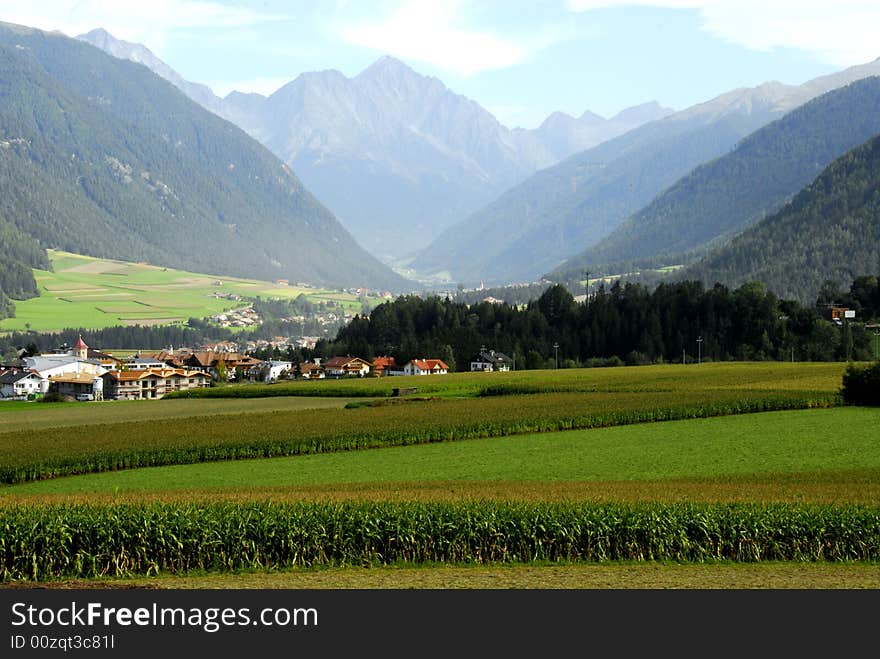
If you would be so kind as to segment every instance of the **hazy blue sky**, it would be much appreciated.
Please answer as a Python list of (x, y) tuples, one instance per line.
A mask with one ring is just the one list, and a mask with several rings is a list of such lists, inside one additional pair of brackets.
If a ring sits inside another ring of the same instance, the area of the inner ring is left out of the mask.
[(268, 94), (303, 71), (337, 69), (351, 78), (383, 54), (394, 55), (422, 74), (436, 76), (454, 91), (478, 101), (507, 126), (534, 127), (557, 109), (578, 116), (587, 109), (607, 117), (626, 107), (652, 100), (679, 110), (739, 86), (753, 86), (772, 79), (793, 84), (852, 65), (869, 62), (880, 56), (880, 0), (496, 0), (329, 0), (324, 2), (205, 0), (30, 0), (0, 1), (0, 20), (76, 35), (101, 26), (118, 38), (143, 43), (187, 79), (208, 84), (221, 96), (234, 89)]

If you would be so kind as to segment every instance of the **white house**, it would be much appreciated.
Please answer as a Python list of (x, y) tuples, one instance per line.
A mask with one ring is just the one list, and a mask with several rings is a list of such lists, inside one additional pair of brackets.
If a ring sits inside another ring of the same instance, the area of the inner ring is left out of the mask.
[(83, 375), (100, 376), (107, 372), (106, 368), (96, 361), (83, 359), (72, 355), (63, 355), (50, 354), (24, 358), (24, 369), (34, 371), (45, 378), (64, 375)]
[(436, 375), (448, 373), (449, 367), (442, 360), (436, 359), (424, 359), (420, 360), (410, 360), (404, 367), (404, 375)]
[(165, 362), (156, 358), (138, 356), (124, 362), (129, 370), (138, 370), (161, 369), (168, 368), (168, 364)]
[(0, 397), (5, 398), (25, 398), (33, 394), (42, 394), (48, 392), (48, 381), (35, 372), (29, 371), (24, 371), (14, 372), (10, 371), (0, 376)]
[(292, 362), (286, 361), (279, 361), (271, 360), (263, 363), (261, 374), (262, 372), (264, 382), (274, 382), (281, 378), (283, 372), (289, 374), (293, 372), (293, 366)]
[(503, 353), (497, 352), (494, 350), (488, 350), (482, 349), (479, 354), (470, 361), (470, 370), (473, 372), (484, 371), (482, 372), (501, 371), (505, 372), (510, 370), (512, 359)]

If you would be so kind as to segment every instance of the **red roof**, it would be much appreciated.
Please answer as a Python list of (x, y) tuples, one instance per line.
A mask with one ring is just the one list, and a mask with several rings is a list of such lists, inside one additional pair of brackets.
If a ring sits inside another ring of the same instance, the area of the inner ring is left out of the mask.
[(358, 363), (369, 366), (369, 363), (357, 357), (346, 356), (348, 357), (335, 357), (327, 360), (324, 364), (325, 369), (336, 369), (343, 368), (347, 366), (358, 366)]
[(84, 342), (82, 336), (80, 335), (78, 340), (76, 344), (75, 345), (75, 349), (79, 350), (83, 349), (87, 349), (88, 347)]
[(425, 359), (423, 360), (412, 360), (412, 363), (421, 370), (429, 371), (432, 370), (450, 370), (447, 364), (441, 360), (437, 359)]

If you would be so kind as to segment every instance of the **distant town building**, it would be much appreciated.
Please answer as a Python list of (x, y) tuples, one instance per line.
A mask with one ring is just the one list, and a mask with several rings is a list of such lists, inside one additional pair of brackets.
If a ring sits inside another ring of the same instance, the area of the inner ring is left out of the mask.
[(475, 372), (479, 371), (488, 372), (494, 371), (503, 372), (510, 371), (513, 360), (508, 356), (503, 353), (492, 350), (482, 349), (478, 355), (473, 358), (470, 363), (470, 371)]

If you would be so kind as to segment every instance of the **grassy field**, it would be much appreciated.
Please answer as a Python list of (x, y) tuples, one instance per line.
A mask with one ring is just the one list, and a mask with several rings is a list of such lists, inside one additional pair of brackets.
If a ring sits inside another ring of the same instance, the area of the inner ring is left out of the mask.
[[(477, 397), (430, 397), (426, 400), (376, 399), (383, 404), (343, 410), (303, 408), (320, 406), (291, 395), (272, 398), (193, 399), (87, 404), (74, 408), (32, 403), (33, 407), (1, 413), (0, 480), (10, 483), (79, 473), (237, 458), (272, 457), (609, 426), (740, 413), (837, 405), (840, 365), (783, 364), (739, 365), (720, 364), (688, 369), (679, 366), (570, 370), (507, 374), (501, 378), (486, 378), (484, 373), (421, 379), (434, 386), (447, 388), (444, 393), (480, 392), (491, 381), (497, 395)], [(348, 381), (336, 393), (364, 393), (355, 387), (387, 386), (392, 379)], [(333, 387), (317, 387), (313, 393), (334, 394)], [(247, 391), (252, 387), (225, 387), (219, 391)], [(547, 390), (555, 393), (512, 393)]]
[(354, 295), (337, 291), (274, 284), (270, 282), (195, 273), (144, 264), (93, 258), (60, 251), (48, 250), (53, 271), (34, 270), (40, 294), (38, 298), (16, 302), (16, 317), (0, 321), (0, 331), (24, 330), (57, 331), (71, 327), (97, 329), (111, 326), (165, 324), (184, 321), (191, 317), (201, 318), (239, 307), (245, 303), (211, 296), (214, 292), (239, 295), (243, 297), (295, 298), (304, 293), (313, 302), (334, 300), (350, 311), (359, 312), (362, 307)]
[(0, 403), (0, 434), (45, 429), (56, 429), (72, 426), (102, 426), (106, 424), (126, 424), (151, 423), (161, 420), (185, 419), (193, 417), (202, 418), (220, 414), (229, 416), (330, 408), (340, 409), (356, 399), (312, 397), (282, 397), (278, 398), (244, 399), (162, 400), (105, 401), (98, 403), (83, 403), (79, 402), (43, 404), (31, 402)]
[[(838, 500), (867, 503), (880, 500), (880, 445), (875, 437), (880, 423), (880, 410), (868, 408), (839, 408), (779, 412), (495, 438), (480, 440), (273, 459), (207, 463), (130, 470), (48, 480), (0, 489), (0, 498), (53, 495), (60, 500), (69, 495), (109, 495), (132, 498), (153, 494), (190, 497), (194, 494), (210, 497), (284, 497), (286, 491), (313, 492), (317, 501), (333, 493), (356, 492), (361, 485), (371, 485), (373, 490), (413, 490), (435, 485), (434, 493), (464, 493), (491, 490), (491, 483), (500, 483), (508, 493), (520, 483), (532, 494), (542, 486), (547, 498), (574, 497), (576, 484), (615, 483), (619, 494), (629, 482), (637, 493), (643, 483), (732, 484), (738, 500), (762, 501), (767, 495), (766, 485), (777, 485), (779, 490), (808, 501), (815, 494), (834, 492)], [(816, 433), (816, 428), (847, 428), (845, 433)]]
[(378, 378), (329, 379), (264, 385), (254, 384), (194, 390), (182, 393), (182, 397), (217, 397), (308, 396), (389, 397), (393, 388), (417, 387), (417, 396), (462, 397), (540, 393), (653, 392), (672, 394), (676, 392), (721, 391), (730, 393), (801, 392), (805, 394), (835, 394), (839, 389), (846, 364), (832, 363), (759, 362), (755, 363), (706, 363), (699, 365), (659, 365), (630, 367), (533, 370), (501, 373), (456, 373), (440, 376), (401, 376)]

